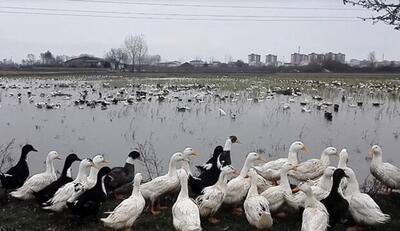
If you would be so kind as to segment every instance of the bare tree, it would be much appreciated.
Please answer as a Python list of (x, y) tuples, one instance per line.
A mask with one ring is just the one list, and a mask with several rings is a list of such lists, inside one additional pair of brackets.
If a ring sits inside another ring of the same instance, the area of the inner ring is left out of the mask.
[(373, 51), (369, 53), (368, 56), (368, 61), (371, 67), (375, 67), (377, 62), (376, 55), (374, 51)]
[(113, 64), (115, 69), (119, 69), (120, 64), (127, 62), (128, 58), (128, 56), (124, 49), (120, 48), (112, 48), (111, 50), (106, 53), (105, 58), (108, 61)]
[(366, 20), (368, 19), (373, 21), (374, 23), (379, 22), (383, 22), (389, 25), (393, 25), (396, 30), (400, 30), (400, 1), (397, 3), (390, 2), (386, 0), (343, 0), (344, 4), (351, 4), (355, 6), (360, 6), (364, 8), (370, 9), (380, 14), (376, 15), (378, 16), (373, 16), (368, 18), (364, 18), (362, 19)]
[(143, 35), (139, 35), (133, 36), (135, 35), (131, 35), (126, 38), (124, 42), (124, 46), (126, 53), (127, 53), (130, 60), (132, 66), (131, 69), (133, 73), (135, 70), (135, 65), (139, 66), (138, 67), (139, 72), (140, 71), (143, 64), (148, 51), (147, 44), (145, 40)]
[(27, 63), (28, 65), (32, 65), (35, 64), (36, 60), (35, 55), (33, 54), (28, 54), (27, 57)]

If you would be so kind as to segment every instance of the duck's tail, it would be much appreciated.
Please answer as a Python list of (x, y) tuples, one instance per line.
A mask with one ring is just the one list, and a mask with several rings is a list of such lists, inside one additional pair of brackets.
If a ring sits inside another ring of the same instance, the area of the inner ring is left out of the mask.
[(15, 198), (24, 200), (33, 199), (34, 197), (32, 193), (32, 190), (28, 187), (24, 185), (23, 186), (19, 188), (15, 191), (11, 192), (10, 195)]

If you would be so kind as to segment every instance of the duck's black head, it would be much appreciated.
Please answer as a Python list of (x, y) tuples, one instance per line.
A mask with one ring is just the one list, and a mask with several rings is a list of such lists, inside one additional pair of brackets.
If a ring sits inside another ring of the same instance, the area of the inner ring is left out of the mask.
[(98, 174), (98, 178), (100, 178), (108, 174), (111, 170), (109, 167), (103, 167), (99, 170)]
[(71, 164), (75, 161), (81, 161), (81, 160), (76, 154), (72, 153), (68, 155), (65, 161), (66, 163), (70, 163)]
[(229, 137), (232, 143), (239, 143), (239, 138), (238, 140), (237, 136), (231, 136)]
[(136, 159), (140, 157), (140, 153), (137, 151), (133, 151), (129, 153), (128, 157), (131, 157), (132, 159)]
[(333, 182), (340, 182), (343, 177), (347, 177), (348, 179), (348, 175), (346, 175), (343, 169), (339, 168), (338, 168), (334, 171), (333, 176)]
[(26, 154), (32, 151), (37, 152), (37, 151), (32, 145), (28, 144), (27, 144), (25, 145), (24, 145), (22, 149), (22, 153), (25, 153)]
[(218, 146), (214, 149), (213, 156), (214, 157), (218, 157), (220, 153), (221, 154), (223, 151), (223, 147), (222, 146)]

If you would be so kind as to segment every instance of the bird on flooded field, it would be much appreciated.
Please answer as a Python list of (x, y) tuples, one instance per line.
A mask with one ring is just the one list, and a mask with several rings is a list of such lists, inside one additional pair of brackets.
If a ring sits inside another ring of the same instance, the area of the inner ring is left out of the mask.
[(140, 190), (144, 198), (150, 200), (150, 211), (154, 216), (160, 213), (159, 209), (160, 209), (159, 201), (158, 200), (160, 196), (168, 192), (174, 191), (180, 187), (180, 185), (177, 173), (177, 168), (178, 162), (185, 161), (190, 161), (183, 154), (179, 152), (172, 155), (170, 159), (168, 173), (165, 175), (157, 177), (152, 180), (141, 185)]
[(98, 171), (96, 183), (93, 187), (79, 195), (77, 199), (72, 202), (67, 202), (68, 209), (71, 209), (72, 213), (81, 216), (96, 216), (98, 212), (101, 205), (106, 201), (107, 197), (107, 193), (105, 189), (104, 182), (104, 177), (112, 170), (108, 167), (103, 167)]
[(269, 209), (269, 201), (263, 196), (259, 195), (257, 187), (258, 175), (254, 169), (250, 169), (248, 174), (251, 180), (251, 185), (243, 205), (246, 217), (251, 226), (255, 227), (259, 230), (263, 230), (271, 228), (273, 224), (273, 220), (271, 216), (271, 213)]
[(199, 195), (204, 188), (215, 184), (218, 180), (222, 167), (229, 165), (231, 165), (230, 151), (231, 151), (232, 144), (240, 142), (236, 136), (231, 136), (226, 140), (224, 148), (217, 146), (214, 150), (212, 157), (202, 166), (196, 166), (200, 171), (200, 175), (196, 177), (189, 175), (189, 185), (192, 191), (193, 192)]
[(362, 225), (373, 225), (382, 224), (386, 223), (390, 221), (390, 216), (382, 212), (380, 208), (372, 198), (367, 194), (360, 192), (359, 185), (354, 172), (352, 169), (348, 167), (344, 169), (345, 174), (349, 176), (348, 180), (348, 184), (345, 192), (344, 193), (345, 198), (349, 204), (349, 210), (353, 218), (357, 224)]
[(81, 161), (76, 154), (69, 154), (66, 158), (62, 172), (59, 178), (55, 181), (41, 190), (37, 192), (34, 193), (35, 198), (38, 203), (40, 204), (44, 203), (50, 199), (52, 198), (59, 188), (68, 183), (74, 181), (71, 177), (70, 168), (74, 161)]
[(247, 156), (244, 164), (239, 175), (228, 182), (227, 187), (227, 192), (224, 199), (224, 204), (233, 205), (233, 214), (238, 215), (242, 213), (242, 209), (238, 207), (239, 203), (244, 200), (250, 187), (250, 180), (247, 175), (249, 170), (254, 166), (254, 162), (258, 160), (262, 160), (262, 157), (258, 153), (252, 152), (247, 155)]
[(295, 170), (297, 166), (291, 163), (287, 163), (282, 166), (280, 173), (280, 181), (279, 185), (268, 188), (268, 189), (261, 193), (261, 196), (265, 197), (268, 200), (269, 204), (269, 208), (272, 213), (276, 213), (283, 206), (285, 202), (285, 194), (291, 194), (292, 192), (287, 175), (290, 170)]
[(6, 173), (1, 173), (0, 171), (0, 180), (2, 184), (2, 187), (7, 190), (10, 190), (18, 188), (22, 186), (29, 175), (29, 167), (27, 161), (26, 161), (28, 153), (32, 151), (37, 152), (37, 151), (32, 145), (28, 144), (27, 144), (23, 146), (21, 153), (20, 158), (17, 164), (9, 169)]
[(55, 151), (50, 151), (47, 156), (46, 161), (46, 168), (45, 172), (34, 175), (31, 177), (19, 188), (17, 190), (10, 193), (11, 196), (18, 199), (25, 200), (33, 199), (34, 197), (34, 193), (39, 191), (41, 190), (56, 180), (57, 180), (57, 177), (53, 163), (54, 159), (60, 159), (59, 154)]
[(302, 222), (301, 231), (323, 231), (327, 230), (328, 225), (329, 215), (327, 210), (324, 205), (315, 198), (312, 190), (308, 182), (303, 182), (298, 185), (300, 190), (304, 192), (307, 196), (305, 203), (305, 208), (302, 215)]
[(105, 227), (109, 227), (115, 229), (121, 229), (130, 230), (135, 220), (139, 217), (143, 210), (145, 206), (145, 201), (140, 191), (140, 186), (142, 179), (142, 173), (137, 173), (134, 178), (133, 188), (131, 196), (123, 201), (111, 212), (109, 216), (105, 218), (101, 218), (101, 220), (104, 224)]
[(312, 180), (317, 178), (323, 175), (325, 169), (329, 166), (330, 162), (330, 156), (334, 155), (337, 156), (337, 152), (336, 148), (332, 147), (327, 147), (322, 153), (320, 159), (310, 159), (298, 164), (296, 170), (289, 171), (289, 175), (300, 181), (304, 181), (309, 179)]
[[(330, 166), (325, 169), (323, 176), (318, 179), (314, 184), (311, 184), (311, 187), (316, 198), (316, 199), (320, 201), (328, 196), (331, 190), (332, 186), (332, 178), (333, 174), (336, 169), (337, 168), (333, 167)], [(305, 193), (303, 191), (299, 191), (295, 193), (293, 193), (285, 194), (285, 202), (291, 207), (297, 209), (304, 206), (305, 201), (307, 197)]]
[(65, 209), (67, 205), (66, 204), (68, 200), (74, 194), (75, 190), (78, 190), (83, 187), (84, 184), (86, 184), (88, 173), (89, 175), (90, 167), (94, 166), (94, 165), (91, 159), (87, 158), (83, 159), (80, 163), (78, 172), (77, 176), (75, 180), (66, 184), (57, 190), (53, 197), (46, 202), (41, 205), (45, 210), (50, 210), (56, 212), (60, 212), (64, 209)]
[(392, 191), (394, 189), (400, 189), (400, 168), (397, 167), (389, 163), (382, 162), (382, 149), (377, 145), (373, 145), (370, 149), (368, 153), (368, 158), (372, 158), (370, 167), (370, 171), (373, 176), (377, 179), (384, 185), (386, 186), (386, 192), (388, 193)]
[(181, 189), (176, 201), (172, 207), (173, 223), (174, 228), (178, 231), (202, 231), (200, 218), (199, 209), (195, 202), (189, 197), (188, 192), (188, 176), (185, 170), (180, 169), (176, 171), (180, 182)]
[(222, 167), (220, 175), (217, 182), (214, 185), (206, 187), (202, 190), (201, 194), (196, 198), (196, 202), (199, 207), (200, 215), (203, 217), (208, 217), (208, 222), (214, 224), (220, 222), (213, 216), (218, 210), (222, 204), (224, 200), (226, 193), (227, 187), (228, 177), (236, 172), (232, 166), (228, 165), (229, 166)]
[(112, 191), (125, 184), (130, 182), (134, 179), (135, 173), (135, 160), (140, 159), (140, 153), (136, 151), (131, 151), (133, 152), (130, 152), (126, 160), (124, 167), (116, 167), (112, 168), (110, 173), (106, 176), (104, 180), (105, 186), (107, 191)]
[(280, 170), (284, 164), (289, 163), (296, 165), (298, 164), (298, 154), (300, 151), (304, 151), (305, 153), (309, 152), (307, 147), (301, 142), (300, 141), (296, 141), (291, 144), (291, 145), (289, 149), (288, 156), (288, 158), (280, 158), (276, 160), (267, 162), (263, 165), (253, 167), (257, 172), (260, 175), (266, 179), (272, 181), (276, 183), (280, 178)]
[(348, 210), (349, 206), (349, 204), (347, 200), (343, 198), (343, 195), (338, 191), (340, 186), (341, 181), (344, 177), (348, 178), (343, 169), (339, 168), (334, 171), (332, 179), (332, 187), (329, 195), (325, 199), (321, 200), (321, 203), (323, 203), (327, 210), (329, 215), (329, 225), (328, 230), (334, 230), (335, 227), (337, 223), (339, 223), (341, 219), (345, 214)]

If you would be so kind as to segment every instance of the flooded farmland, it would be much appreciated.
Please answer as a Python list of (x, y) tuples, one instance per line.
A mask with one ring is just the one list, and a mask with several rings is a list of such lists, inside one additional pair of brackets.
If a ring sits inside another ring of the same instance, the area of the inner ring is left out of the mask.
[[(362, 181), (369, 173), (369, 163), (366, 159), (367, 150), (373, 144), (383, 145), (384, 159), (395, 164), (400, 164), (398, 154), (400, 130), (399, 91), (399, 80), (390, 78), (380, 81), (368, 79), (334, 79), (315, 76), (311, 78), (228, 77), (168, 78), (147, 78), (90, 77), (0, 78), (0, 143), (5, 144), (15, 138), (13, 154), (14, 159), (18, 159), (20, 145), (31, 143), (39, 150), (38, 154), (33, 154), (28, 157), (32, 173), (40, 172), (44, 167), (43, 162), (48, 151), (55, 150), (65, 155), (73, 151), (83, 157), (91, 157), (99, 153), (105, 154), (113, 166), (119, 166), (123, 164), (129, 151), (139, 147), (155, 154), (165, 169), (170, 155), (189, 146), (202, 153), (201, 157), (194, 160), (194, 164), (203, 163), (209, 156), (215, 146), (222, 145), (228, 135), (237, 135), (242, 143), (232, 147), (232, 160), (235, 167), (240, 168), (250, 150), (260, 152), (269, 159), (287, 156), (289, 145), (296, 140), (301, 140), (311, 149), (310, 154), (299, 155), (301, 160), (319, 156), (325, 147), (347, 148), (349, 153), (349, 164), (357, 173), (358, 178)], [(60, 170), (62, 162), (56, 164)], [(336, 165), (337, 160), (333, 160), (332, 164)]]
[[(269, 159), (287, 156), (289, 145), (296, 140), (302, 140), (311, 150), (310, 154), (299, 155), (301, 161), (311, 158), (318, 158), (325, 147), (347, 148), (349, 155), (349, 165), (355, 170), (360, 183), (369, 175), (369, 162), (366, 158), (368, 148), (375, 143), (382, 145), (386, 161), (399, 165), (398, 153), (400, 130), (400, 113), (398, 108), (400, 100), (399, 81), (395, 75), (379, 81), (363, 77), (353, 78), (318, 74), (307, 76), (262, 76), (258, 77), (234, 76), (204, 76), (181, 78), (170, 77), (164, 78), (145, 77), (139, 78), (113, 77), (104, 76), (16, 78), (4, 77), (0, 79), (0, 139), (2, 147), (13, 140), (11, 153), (14, 160), (19, 158), (20, 146), (26, 143), (32, 143), (40, 152), (29, 154), (28, 161), (32, 174), (43, 171), (45, 157), (48, 151), (56, 150), (64, 156), (73, 151), (81, 157), (92, 157), (100, 152), (105, 155), (111, 166), (122, 166), (128, 153), (134, 148), (155, 155), (161, 166), (160, 172), (165, 173), (170, 155), (189, 146), (199, 151), (202, 155), (193, 161), (193, 165), (202, 163), (207, 160), (215, 146), (223, 144), (228, 135), (237, 135), (241, 143), (233, 146), (231, 154), (233, 165), (240, 169), (248, 152), (257, 151)], [(21, 202), (13, 200), (1, 204), (0, 228), (27, 230), (103, 230), (102, 226), (97, 219), (82, 221), (73, 217), (49, 213), (42, 210), (33, 202)], [(146, 212), (139, 218), (135, 227), (139, 230), (173, 230), (171, 210), (167, 209), (157, 219)], [(224, 207), (218, 215), (221, 222), (215, 226), (202, 221), (203, 230), (249, 230), (245, 216), (231, 217)], [(390, 197), (375, 197), (382, 209), (392, 216), (392, 222), (384, 226), (385, 230), (399, 230), (397, 210), (400, 197), (396, 194)], [(287, 218), (274, 220), (274, 230), (297, 230), (301, 225), (301, 213), (294, 212)], [(98, 216), (104, 217), (102, 212), (112, 210), (118, 203), (108, 199)], [(143, 165), (138, 167), (148, 179), (149, 175)], [(345, 230), (350, 226), (347, 222), (337, 230)], [(55, 167), (60, 170), (64, 161), (59, 161)], [(368, 230), (377, 230), (382, 226), (368, 227)], [(331, 164), (336, 165), (338, 160), (332, 160)], [(157, 174), (151, 171), (152, 177)]]

